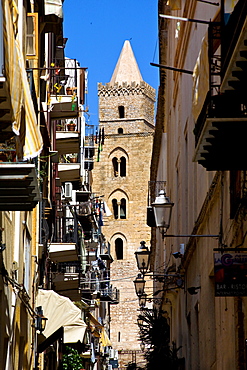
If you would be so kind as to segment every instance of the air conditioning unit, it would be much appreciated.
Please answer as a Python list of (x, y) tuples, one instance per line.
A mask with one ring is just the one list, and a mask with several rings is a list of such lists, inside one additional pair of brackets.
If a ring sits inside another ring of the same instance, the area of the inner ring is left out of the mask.
[(73, 187), (71, 182), (65, 182), (64, 194), (64, 198), (67, 200), (72, 200), (72, 187)]

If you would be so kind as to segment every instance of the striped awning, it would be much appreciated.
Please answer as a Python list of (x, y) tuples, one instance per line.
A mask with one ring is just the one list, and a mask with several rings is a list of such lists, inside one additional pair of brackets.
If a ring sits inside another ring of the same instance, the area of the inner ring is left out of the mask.
[[(11, 2), (3, 0), (3, 16), (4, 20), (3, 25), (4, 34), (5, 64), (6, 76), (8, 83), (10, 97), (12, 109), (12, 129), (15, 134), (20, 136), (20, 141), (24, 141), (24, 159), (28, 159), (36, 157), (41, 152), (43, 144), (42, 137), (38, 126), (33, 104), (26, 72), (24, 59), (17, 39), (15, 35), (17, 27), (18, 10), (14, 0)], [(22, 132), (25, 138), (21, 137)]]

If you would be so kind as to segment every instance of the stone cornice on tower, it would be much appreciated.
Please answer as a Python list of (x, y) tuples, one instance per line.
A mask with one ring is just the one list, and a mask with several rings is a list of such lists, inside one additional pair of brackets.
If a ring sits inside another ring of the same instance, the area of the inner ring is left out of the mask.
[(118, 83), (117, 82), (113, 85), (112, 86), (109, 82), (104, 85), (102, 83), (98, 83), (98, 96), (104, 97), (117, 96), (139, 95), (145, 95), (155, 102), (155, 99), (156, 93), (154, 88), (144, 81), (141, 81), (138, 83), (134, 81), (130, 83), (126, 82)]

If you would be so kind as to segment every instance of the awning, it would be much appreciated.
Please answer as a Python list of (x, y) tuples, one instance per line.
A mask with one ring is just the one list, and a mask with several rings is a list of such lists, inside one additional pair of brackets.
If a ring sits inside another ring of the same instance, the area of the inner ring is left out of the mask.
[(78, 341), (83, 342), (84, 335), (86, 331), (86, 326), (85, 322), (81, 319), (81, 313), (80, 309), (75, 306), (70, 299), (59, 295), (52, 290), (42, 290), (40, 289), (37, 296), (36, 307), (41, 306), (43, 310), (43, 314), (48, 320), (46, 324), (46, 327), (43, 333), (47, 338), (62, 326), (64, 329), (64, 343), (77, 343)]
[[(41, 134), (38, 127), (34, 109), (25, 67), (24, 59), (18, 41), (15, 37), (14, 29), (17, 25), (12, 18), (11, 14), (10, 1), (4, 1), (3, 3), (4, 23), (3, 21), (4, 37), (5, 61), (6, 78), (7, 78), (11, 103), (13, 113), (12, 124), (12, 129), (16, 135), (20, 135), (20, 139), (22, 140), (21, 133), (25, 131), (24, 159), (28, 159), (36, 157), (41, 152), (43, 144)], [(11, 4), (16, 14), (17, 8), (13, 0)], [(24, 131), (21, 125), (25, 126)]]
[(93, 324), (97, 330), (102, 329), (103, 327), (103, 325), (90, 313), (88, 313), (88, 317), (90, 320), (91, 324)]
[(110, 346), (112, 347), (112, 344), (104, 328), (103, 327), (100, 335), (100, 341), (103, 347)]
[(203, 106), (209, 89), (209, 72), (208, 49), (208, 38), (206, 35), (202, 40), (202, 44), (193, 72), (193, 90), (192, 95), (193, 102), (193, 107), (192, 109), (194, 118), (196, 121), (201, 111)]
[(53, 14), (59, 17), (59, 18), (63, 18), (62, 1), (63, 0), (45, 0), (45, 15), (49, 15)]

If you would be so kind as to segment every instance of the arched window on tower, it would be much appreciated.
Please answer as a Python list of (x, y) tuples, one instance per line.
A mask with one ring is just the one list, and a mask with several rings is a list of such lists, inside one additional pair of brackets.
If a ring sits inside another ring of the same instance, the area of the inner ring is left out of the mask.
[(112, 159), (113, 173), (114, 177), (126, 177), (126, 159), (123, 155), (119, 160), (117, 157), (115, 157)]
[(123, 197), (120, 201), (114, 198), (113, 200), (112, 198), (112, 206), (113, 214), (115, 219), (126, 219), (126, 199), (124, 198)]
[(125, 177), (126, 175), (126, 158), (122, 156), (120, 159), (120, 177)]
[(112, 160), (113, 168), (114, 177), (118, 177), (119, 176), (118, 167), (118, 160), (115, 156)]
[(123, 128), (118, 128), (118, 134), (123, 134)]
[(118, 106), (119, 118), (125, 118), (125, 110), (124, 106)]
[(115, 219), (118, 219), (118, 204), (117, 199), (113, 199), (112, 202), (113, 214)]
[(118, 260), (122, 260), (123, 258), (123, 240), (121, 238), (117, 238), (115, 241), (115, 249), (116, 259)]
[(120, 219), (126, 219), (126, 199), (122, 198), (121, 200), (120, 207)]

